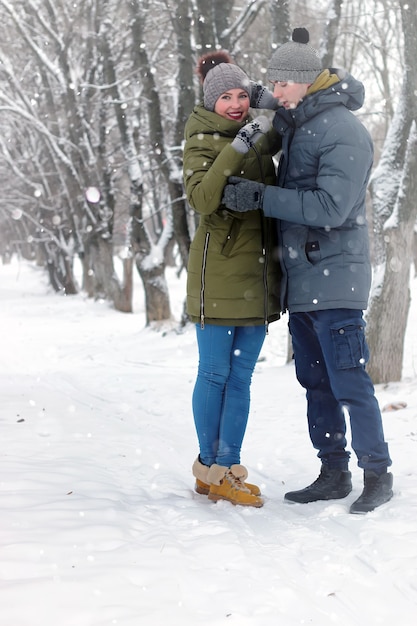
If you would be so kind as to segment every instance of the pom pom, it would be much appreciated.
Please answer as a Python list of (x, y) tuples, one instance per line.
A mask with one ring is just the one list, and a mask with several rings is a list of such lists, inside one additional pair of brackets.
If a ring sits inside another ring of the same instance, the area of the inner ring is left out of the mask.
[(217, 65), (221, 63), (228, 63), (235, 64), (229, 53), (225, 50), (218, 50), (220, 51), (211, 52), (204, 55), (200, 57), (198, 61), (196, 70), (202, 82), (204, 81), (206, 75), (210, 69)]
[(295, 28), (293, 31), (292, 36), (292, 40), (297, 43), (307, 44), (309, 41), (309, 33), (307, 29), (305, 28)]

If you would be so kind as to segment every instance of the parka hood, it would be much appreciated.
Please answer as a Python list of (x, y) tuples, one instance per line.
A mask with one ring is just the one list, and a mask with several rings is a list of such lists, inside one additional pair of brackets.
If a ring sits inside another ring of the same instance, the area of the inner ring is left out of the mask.
[(307, 120), (311, 118), (325, 110), (338, 104), (341, 104), (351, 111), (355, 111), (361, 108), (364, 102), (365, 92), (363, 83), (356, 79), (344, 69), (337, 69), (331, 68), (325, 70), (321, 73), (310, 87), (304, 100), (294, 109), (288, 110), (280, 107), (277, 111), (274, 125), (280, 133), (279, 125), (276, 124), (279, 118), (286, 121), (291, 125), (300, 126)]
[(333, 103), (337, 100), (342, 102), (349, 110), (353, 111), (357, 110), (363, 106), (365, 95), (365, 91), (363, 83), (356, 79), (344, 69), (338, 69), (330, 68), (322, 72), (318, 77), (312, 87), (317, 84), (320, 90), (321, 81), (324, 80), (324, 85), (321, 89), (327, 94), (327, 97), (334, 93), (334, 98)]

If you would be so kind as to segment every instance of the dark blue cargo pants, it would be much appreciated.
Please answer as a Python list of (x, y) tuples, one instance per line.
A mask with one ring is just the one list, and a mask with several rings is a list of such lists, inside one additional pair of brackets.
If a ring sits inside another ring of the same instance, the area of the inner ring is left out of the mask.
[(391, 464), (387, 443), (385, 443), (381, 414), (372, 382), (365, 368), (370, 355), (365, 338), (365, 322), (361, 311), (349, 309), (331, 309), (320, 311), (290, 314), (289, 325), (293, 346), (297, 379), (306, 390), (308, 427), (311, 440), (322, 462), (332, 469), (347, 469), (350, 454), (347, 449), (345, 411), (349, 414), (352, 439), (351, 445), (357, 457), (359, 467), (381, 473)]

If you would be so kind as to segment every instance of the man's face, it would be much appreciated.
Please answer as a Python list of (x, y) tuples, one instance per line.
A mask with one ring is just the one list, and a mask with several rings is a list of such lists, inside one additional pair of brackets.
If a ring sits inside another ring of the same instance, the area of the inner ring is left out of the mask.
[(274, 87), (273, 92), (274, 97), (278, 99), (280, 105), (287, 109), (294, 109), (305, 96), (310, 85), (310, 84), (289, 82), (273, 82)]

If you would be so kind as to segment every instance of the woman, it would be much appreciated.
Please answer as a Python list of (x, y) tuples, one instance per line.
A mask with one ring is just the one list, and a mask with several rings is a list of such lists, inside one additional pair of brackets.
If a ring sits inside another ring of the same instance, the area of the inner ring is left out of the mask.
[(276, 252), (276, 227), (258, 211), (241, 214), (227, 209), (220, 203), (228, 176), (235, 175), (270, 184), (275, 182), (275, 170), (271, 156), (280, 149), (280, 138), (262, 118), (252, 120), (249, 114), (252, 96), (260, 106), (274, 108), (276, 103), (269, 93), (250, 82), (247, 76), (224, 51), (201, 56), (197, 68), (203, 84), (203, 104), (195, 107), (186, 124), (184, 155), (184, 180), (187, 198), (192, 208), (200, 214), (199, 225), (190, 248), (187, 287), (187, 310), (190, 320), (196, 324), (199, 359), (198, 373), (192, 400), (194, 419), (199, 443), (200, 453), (193, 466), (197, 492), (207, 494), (211, 500), (225, 499), (235, 504), (259, 507), (263, 505), (259, 487), (244, 482), (248, 472), (240, 462), (240, 452), (249, 414), (251, 377), (263, 343), (269, 322), (279, 319), (280, 270)]

